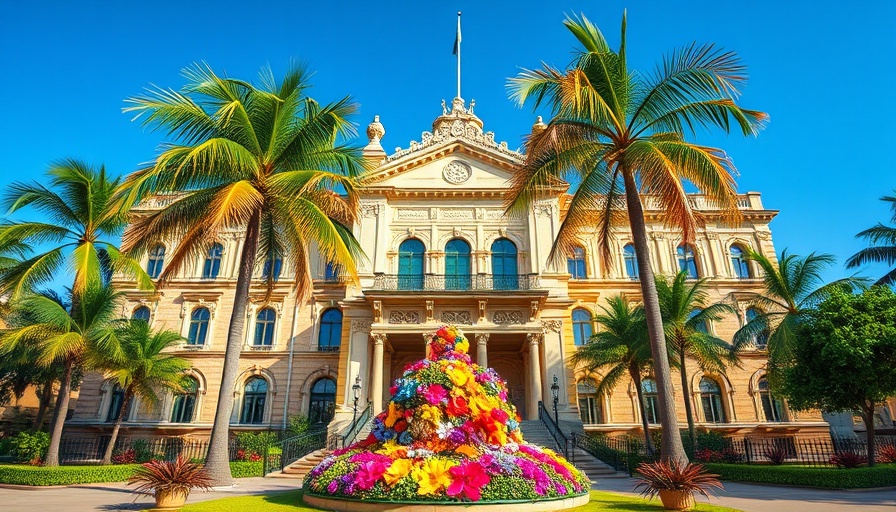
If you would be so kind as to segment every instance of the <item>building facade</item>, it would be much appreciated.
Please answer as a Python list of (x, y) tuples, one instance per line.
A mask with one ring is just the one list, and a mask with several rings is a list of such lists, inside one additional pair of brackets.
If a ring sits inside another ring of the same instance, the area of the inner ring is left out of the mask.
[[(298, 302), (286, 262), (269, 261), (256, 270), (259, 281), (253, 285), (232, 420), (235, 429), (280, 429), (291, 415), (307, 415), (337, 431), (368, 403), (378, 413), (388, 400), (390, 383), (400, 375), (405, 364), (424, 357), (427, 338), (442, 324), (458, 324), (470, 338), (473, 361), (495, 368), (507, 382), (510, 398), (524, 419), (537, 419), (539, 401), (551, 408), (556, 381), (559, 417), (572, 427), (621, 435), (641, 429), (634, 384), (623, 381), (609, 394), (597, 395), (588, 376), (567, 361), (597, 327), (593, 321), (607, 298), (619, 295), (636, 302), (641, 297), (631, 237), (626, 225), (614, 225), (610, 261), (603, 263), (593, 233), (581, 233), (581, 243), (563, 266), (550, 265), (547, 256), (570, 201), (565, 185), (533, 204), (525, 215), (510, 218), (504, 214), (508, 178), (523, 164), (524, 155), (497, 141), (462, 99), (445, 106), (421, 140), (388, 156), (379, 143), (386, 132), (378, 117), (368, 128), (364, 156), (379, 164), (366, 178), (354, 232), (367, 256), (358, 262), (359, 283), (345, 283), (339, 268), (313, 256), (314, 290), (309, 301)], [(132, 284), (120, 282), (127, 296), (121, 315), (147, 319), (153, 327), (178, 330), (187, 340), (176, 352), (190, 360), (194, 388), (153, 405), (137, 403), (128, 412), (127, 428), (134, 434), (208, 435), (214, 415), (242, 232), (225, 234), (207, 253), (163, 288), (151, 293), (135, 291)], [(645, 198), (652, 264), (657, 274), (672, 275), (685, 268), (696, 278), (708, 278), (712, 300), (732, 303), (738, 313), (706, 327), (727, 341), (754, 311), (746, 298), (761, 289), (760, 268), (743, 258), (748, 248), (775, 257), (769, 223), (777, 212), (765, 208), (757, 192), (739, 196), (743, 223), (726, 227), (705, 197), (694, 195), (690, 201), (708, 220), (693, 245), (681, 244), (681, 234), (664, 226), (664, 214)], [(742, 366), (707, 375), (694, 363), (688, 365), (691, 392), (685, 397), (677, 373), (672, 375), (680, 419), (684, 420), (683, 400), (691, 400), (699, 426), (738, 436), (827, 434), (828, 426), (817, 413), (797, 413), (769, 393), (765, 376), (766, 354), (761, 338), (742, 357)], [(120, 403), (120, 392), (100, 375), (87, 375), (69, 429), (102, 431)], [(163, 241), (143, 259), (149, 273), (157, 276), (165, 264), (165, 255), (177, 241)], [(643, 384), (651, 423), (656, 423), (654, 380), (646, 373)], [(267, 271), (282, 275), (269, 298), (260, 279)], [(141, 206), (148, 209), (161, 207), (166, 198), (157, 198)], [(353, 386), (360, 385), (357, 403)]]

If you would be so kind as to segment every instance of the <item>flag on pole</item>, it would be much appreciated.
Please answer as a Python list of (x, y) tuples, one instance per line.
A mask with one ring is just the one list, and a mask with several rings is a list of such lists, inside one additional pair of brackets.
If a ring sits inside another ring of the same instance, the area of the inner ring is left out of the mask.
[(460, 13), (458, 11), (458, 22), (455, 42), (454, 43), (452, 55), (458, 55), (460, 50), (461, 36)]

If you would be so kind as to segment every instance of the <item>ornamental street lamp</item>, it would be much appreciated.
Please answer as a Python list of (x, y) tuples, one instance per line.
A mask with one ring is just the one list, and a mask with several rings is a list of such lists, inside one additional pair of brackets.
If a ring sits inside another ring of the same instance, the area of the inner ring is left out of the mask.
[(361, 391), (361, 378), (360, 374), (358, 374), (352, 387), (353, 393), (354, 404), (353, 409), (353, 418), (352, 425), (355, 425), (357, 415), (358, 403), (360, 397)]
[(553, 397), (553, 407), (555, 418), (555, 423), (559, 426), (558, 410), (559, 390), (558, 378), (556, 374), (553, 377), (553, 382), (551, 386), (551, 389)]

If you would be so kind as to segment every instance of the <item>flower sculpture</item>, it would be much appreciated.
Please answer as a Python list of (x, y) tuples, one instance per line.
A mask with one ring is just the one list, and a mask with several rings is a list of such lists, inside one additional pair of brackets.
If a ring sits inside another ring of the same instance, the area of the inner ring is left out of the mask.
[(554, 451), (526, 443), (520, 431), (520, 418), (509, 400), (506, 385), (493, 369), (478, 366), (468, 357), (469, 342), (456, 327), (441, 327), (432, 339), (426, 359), (409, 364), (390, 389), (391, 399), (386, 409), (374, 419), (371, 433), (367, 438), (328, 456), (305, 477), (304, 486), (306, 495), (324, 495), (335, 498), (404, 501), (484, 502), (499, 500), (532, 500), (562, 498), (584, 494), (590, 485), (587, 477)]

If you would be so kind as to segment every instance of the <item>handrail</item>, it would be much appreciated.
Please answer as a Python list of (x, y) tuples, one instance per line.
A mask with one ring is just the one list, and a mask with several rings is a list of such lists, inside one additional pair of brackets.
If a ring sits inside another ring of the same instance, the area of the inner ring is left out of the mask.
[(326, 429), (316, 429), (303, 434), (291, 437), (265, 447), (265, 451), (263, 459), (263, 475), (266, 475), (278, 469), (282, 471), (285, 467), (308, 454), (322, 448), (326, 447), (327, 433)]
[(559, 426), (546, 410), (542, 401), (538, 401), (538, 408), (539, 418), (552, 436), (566, 458), (569, 460), (570, 456), (569, 443), (569, 439), (562, 431)]
[(372, 401), (368, 401), (367, 405), (361, 414), (357, 416), (353, 422), (339, 437), (342, 447), (343, 448), (352, 443), (365, 424), (367, 423), (371, 415)]

